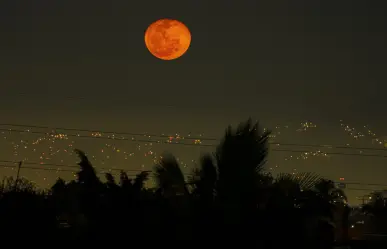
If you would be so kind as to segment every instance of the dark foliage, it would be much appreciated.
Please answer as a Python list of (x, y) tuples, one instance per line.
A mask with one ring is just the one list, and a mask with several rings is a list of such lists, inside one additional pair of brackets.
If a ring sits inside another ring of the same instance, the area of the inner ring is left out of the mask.
[(332, 230), (331, 224), (338, 204), (345, 205), (345, 199), (343, 193), (336, 189), (333, 183), (311, 173), (297, 174), (280, 174), (276, 178), (264, 171), (268, 150), (269, 132), (262, 129), (250, 120), (241, 124), (236, 130), (229, 127), (226, 131), (224, 137), (214, 153), (202, 155), (199, 169), (194, 169), (190, 179), (186, 180), (175, 157), (169, 154), (164, 154), (154, 168), (155, 189), (146, 188), (146, 183), (150, 176), (149, 172), (140, 172), (133, 180), (124, 172), (120, 172), (119, 181), (110, 173), (105, 174), (106, 181), (102, 183), (84, 152), (76, 150), (80, 160), (79, 164), (80, 168), (76, 180), (67, 182), (59, 178), (48, 192), (38, 192), (34, 185), (27, 180), (23, 179), (16, 183), (12, 178), (7, 178), (1, 187), (0, 208), (2, 234), (6, 236), (15, 232), (25, 237), (42, 238), (42, 233), (51, 240), (95, 244), (116, 241), (121, 244), (126, 237), (133, 243), (139, 242), (141, 246), (149, 245), (185, 247), (190, 246), (256, 246), (262, 248), (282, 248), (281, 245), (285, 240), (288, 247), (316, 248), (324, 241), (328, 241), (326, 249), (333, 242), (328, 235), (322, 238), (321, 234), (329, 234)]

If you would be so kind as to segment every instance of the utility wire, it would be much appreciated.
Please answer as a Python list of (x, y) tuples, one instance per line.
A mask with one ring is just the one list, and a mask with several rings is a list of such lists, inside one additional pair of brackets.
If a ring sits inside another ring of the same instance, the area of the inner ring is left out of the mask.
[[(59, 169), (59, 170), (51, 168), (41, 168), (35, 167), (25, 166), (21, 168), (23, 169), (38, 170), (49, 171), (68, 172), (74, 173), (74, 171), (73, 170), (63, 169)], [(369, 189), (363, 188), (345, 188), (345, 190), (362, 191), (371, 191), (369, 192), (378, 191), (382, 191), (380, 190)], [(5, 168), (16, 168), (17, 167), (5, 165), (0, 164), (0, 167)], [(132, 174), (134, 173), (130, 174), (126, 174), (131, 177), (132, 177), (136, 176), (136, 174)], [(102, 174), (107, 173), (104, 171), (100, 171), (96, 173)], [(138, 171), (139, 174), (142, 171)], [(363, 184), (361, 185), (365, 185), (367, 184)], [(375, 184), (371, 184), (369, 185), (373, 185)], [(148, 170), (147, 172), (149, 172)]]
[[(26, 166), (22, 166), (22, 169), (26, 169), (46, 171), (50, 171), (65, 172), (69, 172), (74, 173), (75, 170), (65, 169), (46, 168), (36, 167)], [(133, 170), (126, 170), (120, 169), (120, 171), (128, 172), (132, 172), (131, 174), (126, 174), (129, 176), (134, 176), (138, 175), (134, 173), (134, 172), (138, 173), (145, 172), (152, 172), (150, 171), (142, 170), (144, 171), (138, 170), (139, 171)], [(8, 168), (15, 169), (18, 167), (10, 165), (0, 164), (0, 167), (3, 168)], [(112, 170), (101, 170), (104, 168), (95, 168), (100, 171), (96, 173), (98, 173), (103, 174), (107, 172)], [(118, 170), (117, 168), (116, 170)]]
[[(69, 165), (63, 164), (45, 163), (33, 162), (23, 161), (23, 165), (34, 165), (49, 166), (54, 166), (60, 168), (75, 168), (79, 169), (81, 167), (78, 165)], [(98, 167), (97, 169), (103, 170), (114, 171), (123, 171), (136, 172), (140, 172), (144, 170), (128, 170), (120, 168), (108, 168)], [(0, 163), (6, 163), (15, 164), (15, 165), (19, 163), (19, 162), (7, 160), (0, 160)], [(17, 167), (12, 165), (10, 166), (7, 167)], [(23, 166), (22, 168), (26, 168), (27, 167)]]
[[(218, 145), (212, 144), (197, 144), (179, 143), (175, 143), (166, 141), (137, 139), (131, 138), (132, 139), (127, 138), (105, 137), (97, 137), (85, 135), (73, 134), (66, 134), (67, 137), (87, 138), (92, 139), (104, 139), (120, 141), (138, 142), (145, 143), (165, 144), (172, 145), (190, 146), (207, 147), (215, 147)], [(368, 157), (372, 157), (387, 158), (387, 155), (373, 154), (362, 154), (352, 153), (330, 152), (324, 152), (324, 154), (329, 155), (349, 156)], [(28, 131), (9, 129), (0, 129), (0, 131), (27, 133), (46, 135), (50, 133), (45, 132)], [(311, 153), (310, 151), (304, 150), (277, 149), (271, 149), (271, 151), (281, 152), (300, 153)]]
[[(126, 138), (104, 137), (99, 137), (80, 135), (70, 134), (66, 134), (66, 136), (71, 137), (83, 138), (98, 139), (106, 139), (120, 141), (138, 142), (145, 143), (154, 143), (159, 144), (178, 145), (187, 146), (210, 147), (215, 147), (218, 145), (210, 144), (198, 144), (178, 143), (174, 143), (165, 141), (153, 140), (131, 139)], [(352, 156), (375, 157), (387, 158), (387, 155), (373, 154), (364, 154), (348, 153), (332, 152), (324, 153), (326, 152), (323, 153), (329, 155)], [(302, 150), (277, 149), (272, 149), (270, 150), (280, 152), (303, 153), (310, 153), (310, 151)], [(0, 131), (5, 131), (25, 133), (42, 134), (46, 135), (48, 134), (44, 132), (28, 131), (18, 130), (0, 129)]]
[[(0, 126), (5, 126), (22, 127), (27, 128), (48, 129), (53, 130), (74, 131), (80, 132), (101, 133), (109, 134), (122, 135), (135, 136), (156, 137), (163, 137), (168, 138), (172, 136), (168, 135), (162, 134), (140, 133), (125, 132), (109, 131), (98, 130), (84, 129), (70, 128), (58, 127), (40, 126), (34, 125), (14, 124), (0, 124)], [(188, 136), (190, 137), (184, 137), (195, 140), (196, 139), (212, 141), (217, 141), (220, 139), (214, 138), (208, 138), (210, 137), (205, 138), (201, 136), (196, 137), (192, 137)]]
[[(83, 129), (71, 128), (57, 127), (41, 126), (35, 125), (15, 124), (3, 123), (5, 124), (0, 124), (0, 126), (8, 126), (30, 128), (44, 129), (57, 130), (69, 131), (84, 132), (96, 133), (107, 134), (121, 135), (136, 136), (142, 136), (150, 138), (153, 137), (165, 138), (169, 138), (172, 136), (163, 134), (137, 133), (110, 131), (97, 130)], [(355, 147), (335, 145), (308, 144), (287, 143), (277, 142), (269, 142), (269, 144), (279, 145), (284, 146), (311, 147), (327, 148), (344, 149), (368, 150), (375, 151), (382, 151), (387, 152), (387, 148), (382, 148), (360, 147)], [(216, 138), (210, 137), (204, 137), (200, 136), (198, 137), (194, 137), (189, 136), (183, 138), (186, 139), (198, 140), (207, 141), (219, 141), (221, 140)], [(90, 138), (100, 138), (120, 140), (131, 140), (126, 138), (120, 138), (98, 137), (90, 136)], [(0, 129), (1, 130), (10, 130), (22, 132), (26, 132), (28, 131), (9, 129)], [(86, 137), (77, 134), (73, 136)], [(45, 133), (36, 133), (39, 134), (47, 134)], [(214, 144), (210, 146), (215, 146)], [(137, 141), (137, 139), (133, 139)]]
[[(78, 165), (66, 165), (62, 164), (44, 163), (44, 164), (36, 162), (23, 162), (23, 165), (33, 165), (48, 166), (52, 166), (68, 168), (74, 168), (78, 169), (81, 167)], [(333, 183), (342, 183), (348, 185), (353, 185), (372, 186), (387, 187), (387, 184), (366, 183), (362, 182), (350, 182), (341, 181)], [(22, 169), (48, 170), (55, 171), (63, 171), (74, 172), (74, 170), (66, 169), (45, 168), (39, 167), (23, 166)], [(130, 170), (119, 168), (104, 168), (98, 167), (97, 170), (106, 171), (115, 171), (134, 172), (139, 173), (144, 171), (146, 170)], [(16, 164), (20, 163), (17, 161), (4, 160), (0, 160), (0, 163), (10, 163), (15, 165), (8, 165), (0, 164), (0, 167), (9, 168), (17, 168)], [(183, 174), (188, 176), (192, 176), (192, 174)], [(360, 189), (363, 190), (370, 190), (368, 189)], [(354, 189), (352, 188), (346, 188), (349, 189)], [(149, 172), (151, 171), (146, 171)]]
[[(113, 132), (115, 131), (103, 131), (84, 129), (64, 128), (58, 127), (38, 126), (34, 125), (12, 124), (0, 124), (0, 126), (13, 126), (18, 127), (33, 128), (57, 130), (88, 132), (95, 133), (93, 132), (123, 135), (157, 137), (163, 137), (168, 138), (171, 136), (165, 135), (159, 135), (143, 133)], [(70, 134), (66, 134), (66, 136), (71, 137), (99, 139), (121, 140), (133, 142), (155, 143), (160, 144), (184, 145), (191, 146), (210, 147), (214, 147), (217, 145), (209, 144), (204, 145), (202, 144), (195, 144), (163, 142), (157, 140), (125, 138), (109, 137), (97, 137), (88, 135)], [(364, 147), (358, 147), (338, 146), (328, 145), (306, 144), (283, 143), (273, 142), (271, 144), (288, 146), (311, 147), (318, 147), (342, 149), (353, 149), (364, 150), (383, 151), (387, 151), (387, 149), (383, 149)], [(378, 157), (387, 158), (387, 155), (373, 154), (338, 153), (331, 152), (324, 154), (331, 155), (353, 156), (370, 157)], [(68, 165), (48, 163), (22, 162), (25, 164), (53, 166), (69, 168), (80, 168), (76, 165)], [(9, 129), (0, 129), (0, 131), (14, 132), (38, 134), (47, 135), (47, 132), (32, 131)], [(311, 151), (282, 149), (271, 149), (274, 151), (283, 152), (304, 153), (308, 153)], [(32, 167), (24, 166), (24, 168), (39, 170), (67, 171), (72, 172), (72, 170), (45, 168)], [(382, 184), (345, 182), (339, 182), (351, 185), (384, 186), (387, 186)], [(128, 170), (116, 168), (97, 168), (101, 170), (114, 171), (124, 171), (141, 172), (141, 170)], [(201, 137), (189, 137), (189, 139), (198, 139), (203, 140), (218, 141), (218, 139)], [(19, 162), (3, 160), (0, 160), (0, 162), (17, 164)], [(0, 165), (0, 167), (12, 168), (17, 166)], [(358, 190), (373, 190), (367, 189), (357, 189)]]

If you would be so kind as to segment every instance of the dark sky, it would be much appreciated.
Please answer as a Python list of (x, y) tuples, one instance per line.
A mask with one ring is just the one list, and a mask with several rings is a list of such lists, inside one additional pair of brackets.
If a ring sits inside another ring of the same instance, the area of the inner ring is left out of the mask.
[[(235, 123), (249, 116), (259, 119), (270, 127), (281, 124), (311, 120), (327, 128), (310, 140), (317, 142), (324, 139), (343, 144), (330, 127), (339, 126), (339, 119), (347, 120), (355, 126), (370, 125), (385, 135), (386, 79), (385, 71), (387, 52), (386, 6), (382, 6), (383, 1), (324, 0), (268, 1), (238, 0), (140, 1), (114, 0), (110, 1), (40, 0), (31, 1), (3, 0), (0, 4), (0, 111), (3, 122), (146, 132), (205, 132), (210, 135), (219, 135), (227, 123)], [(149, 24), (160, 18), (173, 18), (184, 22), (192, 32), (192, 43), (188, 53), (178, 60), (166, 62), (153, 57), (144, 46), (144, 32)], [(296, 137), (289, 137), (286, 142), (298, 142)], [(345, 164), (352, 164), (352, 158), (346, 158)]]

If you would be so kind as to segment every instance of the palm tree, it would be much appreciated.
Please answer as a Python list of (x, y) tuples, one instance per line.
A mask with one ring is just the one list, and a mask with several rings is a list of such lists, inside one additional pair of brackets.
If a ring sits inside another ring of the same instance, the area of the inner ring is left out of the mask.
[(194, 169), (192, 172), (193, 177), (190, 182), (190, 185), (193, 186), (193, 195), (197, 198), (199, 198), (203, 205), (209, 205), (213, 202), (216, 189), (217, 175), (217, 170), (213, 160), (213, 158), (210, 154), (206, 154), (201, 157), (200, 169)]
[[(314, 188), (316, 184), (320, 183), (321, 177), (317, 174), (309, 172), (293, 174), (282, 173), (278, 175), (275, 179), (273, 183), (273, 188), (282, 198), (280, 198), (279, 205), (289, 205), (289, 207), (303, 207), (306, 203), (304, 202), (314, 198), (315, 195)], [(289, 202), (285, 202), (283, 198), (286, 198)], [(278, 195), (274, 197), (279, 197)]]
[(115, 180), (114, 176), (110, 173), (105, 173), (106, 183), (107, 187), (111, 189), (116, 189), (118, 186), (115, 181)]
[(130, 190), (132, 186), (132, 180), (130, 179), (125, 171), (121, 171), (120, 174), (120, 184), (121, 188)]
[(146, 181), (149, 179), (149, 171), (143, 171), (136, 175), (133, 185), (133, 189), (135, 192), (139, 192), (143, 190), (145, 186)]
[(386, 198), (384, 198), (383, 193), (382, 191), (374, 191), (369, 195), (370, 202), (364, 205), (363, 207), (363, 211), (372, 215), (379, 216), (387, 215), (387, 211)]
[(313, 190), (314, 194), (308, 196), (307, 201), (305, 205), (317, 222), (318, 234), (325, 234), (326, 238), (322, 239), (329, 244), (333, 243), (334, 236), (335, 233), (339, 235), (335, 240), (344, 242), (347, 238), (348, 222), (348, 215), (349, 215), (347, 202), (347, 198), (343, 190), (336, 187), (333, 181), (321, 178), (321, 179), (314, 183)]
[(72, 185), (76, 194), (77, 196), (77, 201), (76, 206), (79, 206), (80, 211), (84, 216), (88, 224), (88, 229), (94, 232), (98, 231), (99, 227), (102, 223), (100, 222), (101, 218), (99, 214), (102, 207), (101, 204), (102, 199), (101, 198), (105, 190), (104, 185), (97, 176), (94, 168), (84, 152), (75, 148), (75, 152), (81, 160), (78, 164), (80, 166), (80, 170), (77, 174), (77, 178), (76, 185)]
[[(212, 157), (208, 155), (202, 158), (202, 162), (201, 169), (196, 172), (197, 178), (194, 191), (195, 196), (200, 193), (207, 204), (210, 204), (211, 197), (214, 196), (214, 211), (212, 219), (220, 226), (213, 229), (223, 239), (230, 240), (228, 239), (238, 240), (236, 234), (245, 233), (244, 238), (254, 238), (251, 244), (256, 242), (256, 236), (249, 236), (248, 233), (255, 233), (255, 229), (250, 229), (257, 220), (257, 211), (263, 189), (263, 183), (266, 183), (268, 177), (263, 175), (268, 149), (268, 141), (270, 132), (261, 129), (258, 123), (254, 123), (250, 119), (240, 124), (235, 130), (230, 126), (226, 129), (225, 134)], [(203, 227), (201, 231), (207, 231)], [(205, 212), (201, 212), (206, 216)]]
[(174, 156), (166, 153), (161, 158), (159, 162), (155, 166), (154, 174), (156, 179), (157, 188), (159, 193), (166, 197), (172, 197), (182, 195), (188, 195), (189, 193), (187, 188), (185, 179), (178, 162)]
[(75, 153), (77, 154), (81, 161), (77, 164), (80, 166), (80, 170), (77, 174), (79, 183), (87, 185), (91, 187), (92, 188), (97, 188), (101, 183), (99, 179), (96, 174), (95, 170), (91, 163), (88, 159), (86, 155), (83, 151), (76, 149), (75, 148)]
[(259, 188), (261, 184), (261, 179), (268, 152), (268, 141), (270, 132), (261, 129), (258, 123), (253, 124), (251, 118), (245, 122), (240, 124), (235, 131), (231, 126), (226, 129), (225, 135), (215, 152), (215, 160), (218, 172), (217, 192), (222, 206), (224, 207), (228, 217), (234, 216), (233, 220), (240, 220), (242, 213), (247, 219), (251, 220), (252, 215), (256, 210), (258, 197), (260, 192)]
[(55, 183), (51, 188), (51, 191), (54, 196), (55, 194), (55, 193), (59, 192), (63, 192), (66, 187), (66, 183), (62, 178), (58, 178)]
[(194, 230), (201, 234), (195, 239), (198, 244), (204, 243), (208, 244), (214, 237), (215, 226), (218, 222), (214, 216), (216, 215), (216, 207), (215, 202), (216, 194), (217, 170), (213, 158), (212, 154), (205, 154), (201, 156), (200, 165), (200, 169), (194, 169), (192, 172), (193, 177), (191, 177), (190, 185), (192, 188), (192, 197), (194, 208), (194, 218), (192, 222), (195, 228)]
[(164, 153), (161, 157), (159, 162), (154, 166), (154, 174), (156, 182), (156, 192), (159, 202), (159, 207), (161, 208), (163, 217), (161, 218), (165, 231), (162, 232), (173, 231), (176, 237), (183, 240), (190, 241), (191, 234), (189, 231), (192, 227), (190, 222), (188, 220), (192, 218), (191, 200), (190, 196), (183, 173), (175, 157), (168, 153)]
[(317, 183), (315, 187), (318, 192), (320, 195), (322, 197), (330, 203), (337, 202), (342, 201), (340, 202), (346, 201), (346, 197), (343, 191), (335, 186), (335, 184), (333, 181), (325, 179), (321, 179), (319, 183)]
[(365, 213), (369, 215), (370, 219), (370, 228), (374, 230), (373, 232), (387, 234), (387, 199), (385, 196), (385, 190), (383, 191), (375, 191), (370, 194), (370, 202), (364, 205), (362, 209)]
[(344, 208), (347, 204), (347, 198), (343, 190), (336, 187), (334, 182), (330, 180), (322, 179), (315, 185), (315, 190), (317, 194), (318, 198), (318, 205), (316, 202), (316, 210), (319, 210), (320, 217), (324, 217), (332, 222), (335, 220), (335, 216), (337, 216), (337, 212)]
[(67, 207), (67, 187), (66, 183), (62, 178), (58, 178), (54, 185), (51, 188), (50, 193), (51, 191), (51, 196), (55, 203), (57, 203), (57, 209), (61, 210), (65, 210)]

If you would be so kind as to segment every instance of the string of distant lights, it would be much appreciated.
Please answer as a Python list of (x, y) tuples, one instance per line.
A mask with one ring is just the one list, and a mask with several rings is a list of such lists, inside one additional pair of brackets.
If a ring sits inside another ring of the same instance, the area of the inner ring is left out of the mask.
[[(192, 144), (176, 142), (175, 143), (166, 141), (154, 140), (150, 140), (122, 138), (108, 137), (102, 137), (86, 135), (72, 134), (65, 134), (62, 136), (68, 137), (72, 137), (94, 139), (104, 139), (124, 141), (133, 142), (147, 143), (166, 144), (178, 145), (187, 146), (210, 147), (215, 147), (218, 145), (212, 144)], [(373, 154), (362, 154), (352, 153), (332, 152), (322, 153), (328, 155), (352, 156), (369, 157), (374, 157), (387, 158), (387, 155)], [(369, 150), (379, 150), (387, 151), (386, 149), (371, 148), (349, 147), (344, 147), (324, 145), (314, 145), (317, 146), (328, 148), (356, 149)], [(0, 129), (0, 131), (16, 132), (23, 133), (41, 134), (45, 135), (49, 134), (47, 132), (27, 131), (11, 129)], [(277, 149), (270, 149), (273, 151), (279, 152), (302, 153), (310, 153), (310, 151), (304, 150)], [(279, 146), (281, 145), (290, 146), (297, 146), (296, 144), (291, 145), (287, 144), (273, 143)], [(303, 145), (297, 145), (303, 147)]]
[[(27, 130), (9, 129), (0, 129), (3, 134), (17, 133), (21, 135), (36, 134), (44, 135), (46, 137), (36, 139), (41, 141), (46, 138), (56, 140), (54, 139), (61, 140), (68, 139), (68, 137), (73, 137), (89, 139), (105, 139), (119, 141), (125, 141), (139, 143), (146, 143), (145, 145), (153, 146), (155, 144), (165, 144), (207, 147), (215, 147), (215, 144), (203, 144), (202, 141), (219, 141), (219, 139), (201, 136), (195, 137), (189, 135), (186, 137), (175, 134), (174, 136), (143, 133), (114, 132), (110, 131), (99, 131), (84, 129), (64, 128), (43, 126), (19, 124), (0, 124), (0, 126), (8, 126), (28, 128)], [(362, 154), (362, 151), (387, 151), (386, 149), (382, 148), (356, 147), (332, 145), (308, 144), (281, 143), (277, 142), (268, 142), (274, 146), (309, 147), (332, 149), (348, 149), (359, 150), (360, 153), (323, 152), (319, 151), (313, 152), (305, 150), (294, 150), (273, 148), (272, 151), (296, 153), (300, 154), (299, 158), (293, 157), (294, 159), (306, 159), (311, 156), (322, 156), (335, 155), (350, 156), (373, 157), (387, 158), (387, 155), (373, 154)], [(301, 128), (296, 131), (304, 131), (317, 126), (310, 122), (301, 123)], [(354, 133), (354, 128), (348, 128), (343, 123), (342, 125), (340, 125), (349, 130), (347, 132), (356, 139), (363, 137), (362, 134)], [(86, 132), (92, 133), (91, 135), (71, 134), (65, 134), (57, 132), (61, 130), (63, 131)], [(63, 171), (74, 172), (70, 170), (47, 168), (36, 168), (36, 170)], [(42, 165), (64, 167), (64, 165), (57, 165), (44, 162), (45, 163), (36, 163), (36, 165)], [(116, 135), (125, 135), (146, 137), (148, 139), (140, 139), (133, 137), (129, 138)], [(32, 128), (37, 129), (48, 129), (52, 132), (35, 131), (31, 131)], [(182, 140), (187, 140), (187, 138), (193, 142), (192, 144), (180, 142)], [(156, 154), (149, 150), (149, 155), (153, 155), (153, 159), (157, 159)], [(376, 137), (375, 133), (368, 131), (368, 136)], [(168, 138), (164, 140), (151, 140), (148, 138)], [(282, 132), (276, 132), (271, 138), (275, 137)], [(72, 148), (64, 151), (71, 153), (74, 150)], [(105, 169), (108, 170), (123, 170), (121, 169)], [(119, 152), (119, 150), (113, 148), (113, 151)], [(21, 146), (15, 143), (15, 147)], [(290, 160), (292, 157), (290, 157), (284, 160)], [(104, 134), (109, 134), (109, 136), (104, 136)], [(25, 141), (20, 141), (26, 145)], [(24, 164), (29, 164), (25, 160)], [(277, 126), (275, 129), (281, 128)], [(93, 155), (91, 159), (95, 159)], [(49, 150), (52, 150), (51, 145)], [(71, 147), (72, 143), (68, 146)], [(379, 140), (378, 144), (381, 144)], [(25, 169), (27, 166), (23, 166)], [(283, 127), (288, 128), (288, 126)]]
[[(106, 131), (93, 132), (92, 130), (84, 129), (65, 128), (19, 124), (0, 124), (4, 126), (14, 126), (28, 128), (35, 128), (57, 130), (86, 131), (92, 133), (92, 135), (69, 134), (65, 134), (54, 132), (47, 132), (26, 130), (6, 129), (0, 129), (0, 131), (7, 132), (18, 132), (25, 135), (26, 133), (35, 134), (48, 135), (60, 139), (67, 139), (68, 137), (87, 138), (101, 139), (120, 140), (142, 143), (147, 143), (152, 145), (152, 143), (159, 144), (172, 144), (176, 145), (203, 146), (215, 147), (217, 145), (211, 144), (204, 144), (198, 143), (190, 144), (179, 142), (172, 142), (171, 136), (130, 133)], [(320, 155), (324, 156), (333, 155), (358, 156), (375, 157), (385, 157), (387, 156), (376, 154), (362, 154), (360, 150), (360, 154), (354, 153), (338, 153), (332, 152), (326, 153), (319, 151), (314, 152), (303, 150), (275, 149), (271, 149), (274, 151), (297, 153), (301, 155), (295, 159), (306, 159), (310, 156), (316, 156)], [(330, 149), (334, 148), (337, 149), (348, 149), (367, 150), (384, 151), (385, 149), (374, 148), (341, 146), (308, 144), (300, 144), (280, 143), (271, 143), (277, 146), (284, 145), (282, 146), (322, 147)], [(121, 134), (126, 134), (151, 137), (153, 136), (158, 137), (167, 137), (170, 139), (164, 141), (145, 139), (140, 139), (134, 138), (116, 137), (114, 133)], [(104, 137), (103, 138), (102, 133), (113, 133), (113, 136)], [(313, 124), (303, 123), (303, 127), (313, 127)], [(213, 138), (203, 138), (209, 140), (216, 140)], [(286, 161), (292, 158), (292, 157), (285, 158)]]
[[(162, 135), (143, 133), (139, 133), (119, 132), (109, 131), (95, 130), (83, 129), (69, 128), (53, 127), (32, 125), (16, 124), (0, 124), (0, 126), (9, 126), (31, 128), (45, 129), (49, 129), (55, 131), (61, 130), (66, 131), (88, 132), (92, 135), (68, 134), (63, 134), (64, 136), (69, 137), (87, 138), (100, 139), (121, 140), (126, 141), (143, 142), (147, 143), (151, 142), (155, 142), (160, 143), (160, 141), (152, 140), (147, 139), (147, 140), (142, 139), (121, 137), (116, 137), (116, 135), (142, 136), (150, 138), (154, 137), (159, 138), (168, 138), (166, 144), (172, 144), (194, 146), (206, 146), (213, 147), (218, 146), (213, 144), (201, 144), (202, 141), (220, 141), (220, 139), (204, 137), (191, 137), (188, 135), (188, 139), (193, 140), (194, 140), (193, 144), (184, 143), (176, 142), (171, 142), (172, 139), (183, 140), (187, 139), (187, 138), (179, 135), (173, 136), (161, 134)], [(288, 143), (276, 142), (270, 142), (268, 143), (278, 146), (286, 146), (307, 147), (311, 147), (333, 149), (350, 149), (362, 151), (366, 150), (373, 151), (382, 151), (387, 152), (387, 148), (356, 147), (335, 145), (307, 144)], [(7, 131), (23, 133), (41, 134), (45, 135), (50, 133), (38, 131), (24, 130), (8, 129), (0, 128), (0, 131)], [(103, 134), (113, 134), (110, 136), (104, 137)], [(199, 141), (194, 141), (196, 140), (201, 140)]]
[(372, 138), (372, 140), (371, 140), (373, 144), (376, 143), (376, 144), (384, 146), (386, 149), (387, 147), (387, 138), (385, 137), (378, 137), (375, 132), (374, 132), (366, 125), (362, 127), (365, 129), (366, 129), (366, 133), (361, 132), (347, 124), (344, 123), (343, 120), (340, 120), (340, 125), (349, 136), (356, 140), (363, 138), (367, 136)]
[[(139, 143), (145, 143), (143, 146), (149, 148), (157, 144), (183, 144), (179, 141), (186, 139), (178, 134), (171, 136), (165, 136), (169, 138), (161, 142), (159, 141), (153, 141), (149, 140), (151, 138), (150, 134), (140, 134), (134, 133), (136, 135), (146, 136), (148, 140), (133, 138), (123, 138), (126, 140), (137, 140), (137, 152), (127, 152), (119, 149), (113, 144), (105, 144), (106, 148), (101, 148), (101, 152), (104, 154), (105, 149), (110, 150), (111, 148), (115, 152), (123, 151), (124, 159), (133, 158), (134, 154), (138, 155), (141, 149)], [(30, 134), (44, 134), (44, 137), (39, 137), (34, 144), (35, 145), (44, 140), (52, 142), (59, 140), (68, 139), (68, 136), (62, 133), (54, 132), (54, 129), (61, 129), (59, 128), (54, 128), (46, 126), (35, 126), (36, 128), (43, 129), (51, 129), (51, 132), (36, 132), (29, 129), (21, 131), (13, 129), (14, 132), (18, 132), (26, 135), (30, 130)], [(300, 153), (300, 155), (294, 157), (292, 156), (285, 158), (285, 161), (289, 161), (293, 159), (306, 159), (317, 156), (328, 156), (320, 151), (305, 151)], [(118, 141), (124, 137), (117, 137), (114, 133), (107, 137), (103, 137), (101, 133), (94, 132), (93, 131), (90, 136)], [(14, 149), (14, 155), (17, 156), (17, 149), (23, 147), (27, 149), (28, 141), (24, 140), (20, 140), (20, 142), (12, 142)], [(63, 151), (72, 156), (72, 149), (69, 150), (65, 149), (63, 150), (59, 149), (53, 152), (53, 147), (49, 146), (50, 151), (48, 155), (53, 156), (59, 152)], [(296, 131), (305, 131), (316, 126), (310, 122), (301, 123), (301, 128)], [(279, 130), (283, 126), (275, 126), (270, 136), (272, 139), (281, 134)], [(156, 153), (151, 149), (150, 149), (143, 155), (148, 158), (152, 157), (156, 159)], [(193, 140), (194, 144), (200, 144), (203, 146), (215, 146), (213, 145), (206, 145), (201, 142), (205, 140), (195, 139), (189, 135), (191, 141)], [(4, 126), (18, 125), (20, 127), (34, 128), (33, 126), (21, 124), (1, 124)], [(91, 130), (79, 129), (61, 128), (64, 129), (91, 132)], [(183, 167), (187, 167), (187, 163), (177, 158), (179, 162)], [(44, 151), (40, 157), (41, 160), (45, 160), (52, 159), (44, 156)], [(88, 138), (91, 137), (77, 134), (69, 136)], [(11, 129), (1, 129), (4, 135), (5, 131), (10, 132)], [(92, 154), (91, 159), (95, 160), (97, 158)], [(100, 162), (104, 165), (104, 158)], [(152, 136), (160, 137), (160, 135), (154, 135)], [(217, 140), (214, 138), (209, 138), (212, 140)], [(63, 163), (63, 158), (59, 160)], [(190, 161), (195, 163), (195, 159)], [(284, 128), (289, 128), (288, 126), (284, 126)], [(202, 134), (199, 138), (203, 138)], [(33, 149), (34, 153), (37, 149)], [(105, 159), (109, 159), (108, 155)], [(277, 164), (274, 168), (278, 168)], [(27, 161), (27, 158), (23, 159)], [(72, 144), (69, 145), (71, 148)], [(133, 133), (128, 133), (132, 135)], [(70, 142), (74, 143), (74, 141)]]
[[(149, 138), (152, 137), (162, 137), (169, 138), (173, 137), (177, 139), (185, 139), (186, 137), (181, 136), (178, 134), (173, 135), (173, 136), (162, 134), (137, 133), (120, 132), (110, 131), (93, 130), (87, 129), (64, 128), (57, 127), (39, 126), (35, 125), (13, 124), (0, 124), (0, 126), (10, 126), (15, 127), (34, 128), (43, 129), (58, 130), (69, 131), (88, 132), (92, 134), (98, 135), (107, 134), (121, 135), (138, 136), (144, 136)], [(220, 140), (216, 138), (207, 138), (200, 134), (198, 137), (193, 137), (189, 134), (188, 133), (187, 137), (192, 140), (201, 140), (216, 141)], [(296, 131), (306, 130), (309, 127), (313, 127), (313, 125), (312, 125), (307, 122), (305, 123), (301, 123), (301, 128)], [(273, 131), (275, 132), (271, 132), (270, 136), (271, 138), (276, 137), (276, 133), (280, 133)], [(279, 126), (276, 126), (274, 130), (276, 130), (280, 128)], [(286, 129), (289, 126), (285, 126)]]

